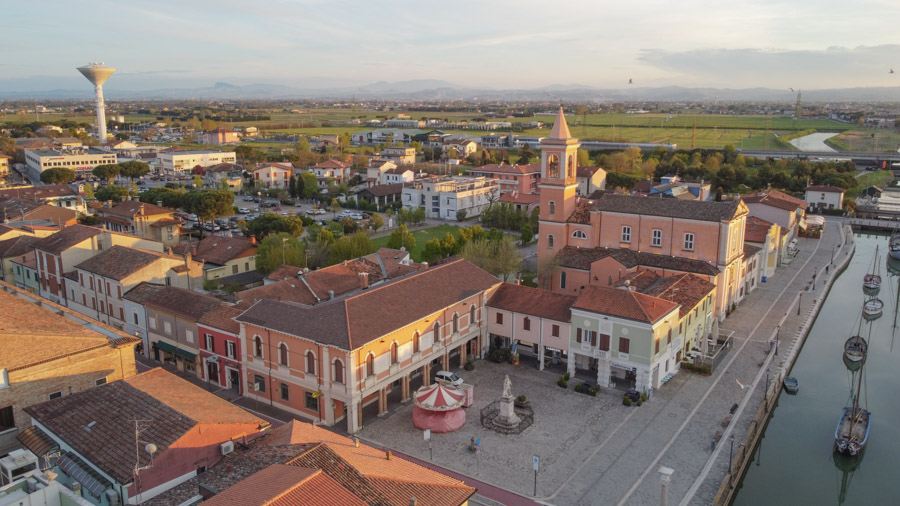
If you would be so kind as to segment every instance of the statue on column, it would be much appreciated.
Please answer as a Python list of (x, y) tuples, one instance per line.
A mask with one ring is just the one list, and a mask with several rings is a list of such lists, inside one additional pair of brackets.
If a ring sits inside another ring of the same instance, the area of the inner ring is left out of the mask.
[(503, 387), (502, 398), (505, 398), (512, 397), (511, 390), (511, 382), (508, 376), (509, 375), (506, 375), (504, 380)]

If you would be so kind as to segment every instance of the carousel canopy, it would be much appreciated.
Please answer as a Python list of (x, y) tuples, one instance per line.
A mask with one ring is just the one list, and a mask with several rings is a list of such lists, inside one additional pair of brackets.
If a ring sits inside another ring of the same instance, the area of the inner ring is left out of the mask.
[(446, 411), (456, 409), (462, 406), (466, 395), (464, 391), (437, 383), (428, 386), (424, 386), (418, 389), (414, 396), (414, 401), (415, 405), (421, 408), (432, 411)]

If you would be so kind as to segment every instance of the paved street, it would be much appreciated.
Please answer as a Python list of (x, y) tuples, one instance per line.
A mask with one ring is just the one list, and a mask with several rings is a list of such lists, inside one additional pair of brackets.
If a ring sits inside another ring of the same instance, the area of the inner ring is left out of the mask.
[[(659, 465), (676, 469), (669, 490), (669, 504), (710, 504), (728, 467), (730, 445), (727, 437), (734, 432), (736, 451), (763, 396), (769, 342), (778, 334), (782, 345), (778, 360), (782, 360), (817, 298), (821, 297), (824, 278), (832, 276), (835, 271), (822, 272), (831, 261), (833, 249), (843, 243), (838, 220), (829, 219), (823, 239), (799, 239), (800, 255), (744, 300), (737, 311), (722, 324), (722, 330), (735, 331), (733, 348), (713, 376), (707, 377), (681, 372), (642, 407), (624, 408), (618, 395), (605, 392), (594, 398), (555, 385), (556, 375), (531, 369), (479, 361), (477, 370), (460, 372), (467, 381), (476, 385), (476, 404), (468, 409), (466, 425), (456, 433), (434, 436), (434, 461), (450, 469), (521, 494), (533, 494), (532, 454), (542, 457), (537, 498), (551, 504), (658, 504), (660, 498)], [(504, 374), (510, 374), (514, 393), (527, 393), (535, 410), (535, 424), (519, 436), (501, 436), (480, 427), (478, 410), (499, 397)], [(427, 460), (429, 448), (411, 422), (411, 405), (395, 407), (386, 417), (368, 424), (361, 434), (363, 438)], [(466, 447), (471, 437), (481, 437), (484, 448), (478, 463)], [(733, 404), (741, 405), (734, 420), (725, 424)], [(773, 378), (780, 364), (776, 359), (767, 366)], [(713, 436), (722, 433), (717, 452), (713, 450)], [(798, 317), (797, 293), (805, 289)], [(835, 254), (839, 260), (850, 248), (849, 244)], [(812, 282), (814, 271), (819, 276), (814, 290)]]

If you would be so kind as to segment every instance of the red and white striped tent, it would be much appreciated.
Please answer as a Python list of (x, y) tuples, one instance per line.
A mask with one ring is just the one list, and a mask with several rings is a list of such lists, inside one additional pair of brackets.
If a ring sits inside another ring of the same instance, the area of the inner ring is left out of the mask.
[(460, 408), (464, 403), (466, 395), (464, 391), (437, 383), (428, 386), (424, 386), (418, 389), (414, 396), (414, 402), (417, 407), (431, 411), (448, 411)]

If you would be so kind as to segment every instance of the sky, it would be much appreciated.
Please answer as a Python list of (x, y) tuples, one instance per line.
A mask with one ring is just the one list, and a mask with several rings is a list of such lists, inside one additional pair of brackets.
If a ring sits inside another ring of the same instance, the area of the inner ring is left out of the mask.
[(226, 0), (97, 0), (4, 2), (0, 19), (3, 47), (0, 59), (0, 91), (78, 89), (88, 84), (74, 69), (91, 61), (102, 61), (118, 70), (105, 86), (131, 90), (206, 87), (220, 81), (238, 85), (265, 83), (315, 89), (360, 86), (375, 82), (438, 79), (461, 87), (515, 89), (578, 85), (601, 88), (644, 87), (674, 86), (728, 88), (820, 89), (900, 85), (900, 0), (666, 0), (616, 1), (544, 0), (539, 2), (494, 0), (440, 2), (393, 0), (384, 1)]

